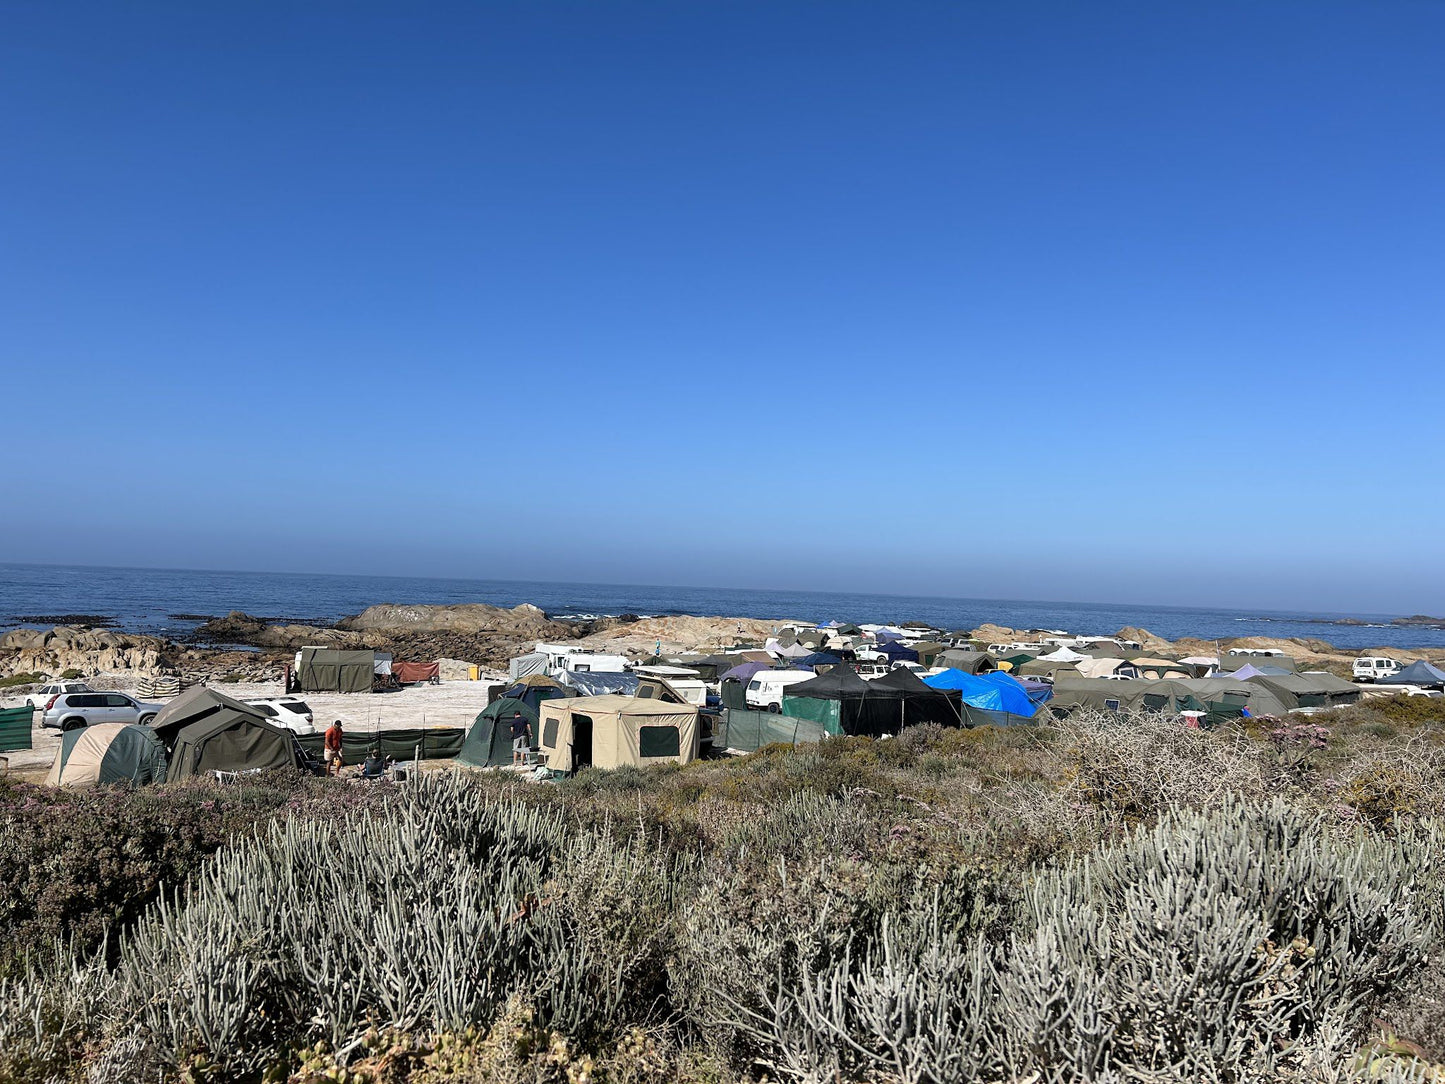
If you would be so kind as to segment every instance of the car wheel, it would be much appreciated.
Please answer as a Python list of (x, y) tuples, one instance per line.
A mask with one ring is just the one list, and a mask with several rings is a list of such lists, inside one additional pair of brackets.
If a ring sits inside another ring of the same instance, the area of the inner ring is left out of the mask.
[(780, 705), (776, 703), (768, 703), (767, 709), (769, 713), (780, 713)]
[(62, 732), (69, 732), (87, 727), (87, 721), (81, 717), (71, 717), (62, 721), (60, 728)]
[(148, 713), (141, 716), (138, 720), (139, 725), (148, 726), (152, 725), (156, 717), (155, 713)]

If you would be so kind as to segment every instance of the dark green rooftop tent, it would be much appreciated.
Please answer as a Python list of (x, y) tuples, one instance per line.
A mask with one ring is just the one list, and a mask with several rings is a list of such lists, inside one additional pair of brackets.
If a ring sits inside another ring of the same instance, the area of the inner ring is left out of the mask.
[(533, 744), (538, 738), (538, 713), (533, 706), (520, 699), (503, 697), (489, 705), (478, 714), (456, 758), (458, 762), (475, 767), (488, 767), (512, 764), (512, 738), (510, 727), (514, 714), (519, 711), (530, 725)]

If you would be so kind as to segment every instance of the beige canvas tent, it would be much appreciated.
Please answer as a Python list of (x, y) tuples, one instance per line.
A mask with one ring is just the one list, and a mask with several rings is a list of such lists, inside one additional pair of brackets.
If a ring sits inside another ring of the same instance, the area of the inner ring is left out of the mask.
[(698, 713), (695, 707), (658, 700), (610, 694), (544, 702), (539, 709), (540, 749), (551, 770), (573, 771), (588, 765), (603, 768), (660, 763), (687, 763), (697, 758), (699, 747)]
[(164, 748), (149, 727), (116, 723), (101, 723), (64, 733), (46, 781), (47, 785), (81, 787), (119, 782), (148, 783), (163, 781), (167, 772)]

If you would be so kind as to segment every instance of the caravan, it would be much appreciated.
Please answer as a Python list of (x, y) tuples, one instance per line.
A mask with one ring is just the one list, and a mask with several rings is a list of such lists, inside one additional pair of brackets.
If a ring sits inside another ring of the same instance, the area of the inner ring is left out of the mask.
[(546, 655), (546, 674), (559, 680), (566, 671), (580, 672), (621, 673), (627, 669), (627, 659), (622, 655), (595, 653), (573, 646), (538, 642), (534, 653)]

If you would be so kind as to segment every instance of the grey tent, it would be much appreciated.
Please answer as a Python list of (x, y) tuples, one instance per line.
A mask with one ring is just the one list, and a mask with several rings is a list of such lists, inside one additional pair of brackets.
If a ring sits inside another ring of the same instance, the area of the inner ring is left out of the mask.
[(165, 750), (149, 727), (115, 723), (100, 723), (61, 734), (61, 744), (45, 783), (55, 786), (87, 786), (120, 782), (144, 784), (163, 781), (166, 773)]
[(546, 674), (548, 669), (547, 662), (547, 654), (539, 652), (533, 652), (509, 659), (508, 675), (510, 680), (514, 681), (533, 674)]
[(291, 732), (275, 725), (265, 718), (231, 717), (226, 713), (219, 712), (182, 728), (177, 736), (166, 780), (172, 782), (205, 775), (213, 771), (246, 772), (278, 768), (299, 768), (303, 766), (302, 754)]
[(1377, 684), (1392, 684), (1426, 686), (1445, 686), (1445, 673), (1422, 659), (1411, 664), (1395, 674), (1379, 680)]
[(302, 691), (369, 692), (373, 686), (375, 652), (368, 650), (343, 650), (315, 647), (304, 647), (300, 653), (297, 680)]
[(476, 767), (502, 766), (512, 763), (512, 747), (511, 722), (516, 712), (520, 712), (531, 728), (532, 742), (536, 744), (538, 733), (538, 712), (524, 701), (505, 697), (494, 702), (478, 714), (456, 758), (460, 763)]

